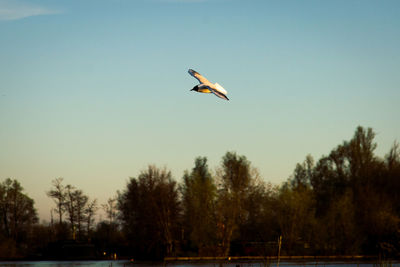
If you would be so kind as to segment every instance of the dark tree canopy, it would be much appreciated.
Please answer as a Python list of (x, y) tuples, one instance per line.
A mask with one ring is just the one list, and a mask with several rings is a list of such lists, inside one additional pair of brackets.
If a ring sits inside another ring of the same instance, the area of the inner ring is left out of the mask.
[(215, 208), (215, 204), (217, 193), (213, 178), (208, 169), (207, 160), (205, 157), (198, 157), (195, 161), (195, 165), (190, 174), (186, 172), (183, 178), (183, 183), (181, 187), (183, 215), (184, 230), (185, 236), (188, 236), (192, 243), (198, 250), (199, 255), (206, 255), (215, 253), (214, 249), (217, 241), (215, 237), (216, 233)]
[(7, 179), (0, 183), (0, 258), (16, 258), (29, 255), (53, 255), (66, 244), (70, 246), (95, 248), (97, 252), (90, 254), (107, 260), (115, 256), (138, 259), (159, 260), (166, 256), (275, 256), (278, 250), (278, 238), (282, 240), (281, 255), (369, 255), (383, 257), (400, 257), (400, 146), (396, 141), (383, 159), (375, 154), (377, 145), (374, 140), (375, 134), (371, 128), (357, 127), (351, 139), (343, 142), (317, 160), (308, 154), (304, 161), (294, 166), (293, 174), (279, 186), (264, 182), (246, 157), (235, 152), (228, 152), (223, 156), (219, 166), (211, 172), (206, 157), (197, 157), (191, 171), (185, 171), (179, 184), (168, 169), (150, 165), (135, 178), (131, 178), (124, 189), (108, 199), (107, 203), (100, 204), (104, 218), (98, 222), (94, 220), (98, 208), (96, 199), (92, 200), (81, 190), (72, 185), (63, 185), (63, 178), (52, 180), (52, 188), (46, 193), (54, 202), (56, 219), (39, 225), (33, 200), (26, 195), (18, 180)]
[(119, 208), (121, 212), (121, 219), (123, 223), (123, 227), (132, 246), (136, 248), (137, 253), (136, 257), (150, 257), (159, 258), (165, 255), (172, 255), (174, 252), (174, 243), (177, 232), (179, 232), (179, 223), (180, 205), (177, 186), (176, 182), (172, 178), (171, 173), (165, 169), (159, 169), (154, 166), (149, 166), (147, 170), (142, 172), (137, 178), (131, 178), (126, 190), (119, 196)]
[(38, 220), (37, 213), (34, 207), (34, 201), (27, 195), (23, 193), (23, 189), (18, 181), (7, 178), (4, 182), (0, 183), (0, 249), (3, 240), (11, 240), (13, 241), (8, 241), (0, 251), (0, 258), (4, 257), (17, 256), (17, 251), (24, 242), (26, 242), (31, 232), (34, 225)]

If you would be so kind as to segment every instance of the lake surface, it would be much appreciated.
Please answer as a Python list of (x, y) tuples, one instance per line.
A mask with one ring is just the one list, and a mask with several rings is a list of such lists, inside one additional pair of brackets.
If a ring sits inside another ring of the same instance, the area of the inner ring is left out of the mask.
[[(208, 262), (198, 263), (176, 262), (172, 262), (164, 265), (163, 263), (134, 263), (127, 261), (4, 261), (0, 262), (0, 266), (3, 267), (143, 267), (158, 266), (187, 267), (238, 267), (236, 266), (245, 267), (276, 267), (278, 263), (274, 262), (267, 264), (260, 262), (236, 262), (222, 263), (216, 262), (212, 263)], [(395, 262), (387, 262), (380, 264), (372, 262), (294, 262), (280, 262), (279, 266), (294, 267), (321, 267), (325, 266), (330, 267), (342, 267), (346, 266), (353, 267), (400, 267), (400, 262)]]

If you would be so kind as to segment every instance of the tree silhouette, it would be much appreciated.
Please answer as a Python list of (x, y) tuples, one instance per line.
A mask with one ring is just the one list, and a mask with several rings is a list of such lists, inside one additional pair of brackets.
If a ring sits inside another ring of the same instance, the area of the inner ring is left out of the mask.
[(22, 248), (21, 244), (27, 241), (31, 230), (33, 226), (38, 220), (37, 213), (34, 207), (34, 201), (23, 192), (23, 188), (18, 181), (8, 178), (0, 184), (0, 248), (3, 237), (8, 240), (4, 250), (0, 253), (0, 257), (8, 254), (2, 255), (4, 253), (11, 253), (7, 256), (16, 256), (16, 250)]
[(136, 252), (136, 257), (147, 257), (160, 258), (166, 255), (172, 255), (174, 248), (174, 244), (179, 228), (180, 203), (179, 203), (177, 186), (176, 182), (172, 179), (170, 171), (153, 166), (149, 166), (147, 170), (140, 173), (139, 178), (131, 178), (125, 191), (119, 195), (118, 206), (121, 213), (121, 219), (123, 223), (124, 231)]
[[(350, 140), (343, 142), (316, 161), (309, 154), (303, 162), (296, 164), (292, 175), (280, 186), (264, 182), (245, 156), (241, 156), (233, 152), (228, 152), (222, 157), (222, 161), (214, 176), (209, 171), (207, 159), (203, 157), (196, 158), (191, 172), (185, 171), (180, 187), (166, 168), (160, 169), (151, 165), (135, 178), (131, 178), (125, 188), (103, 206), (107, 214), (107, 219), (98, 223), (93, 232), (94, 216), (98, 207), (96, 200), (90, 201), (88, 196), (72, 185), (63, 186), (63, 178), (53, 179), (51, 189), (45, 193), (55, 202), (58, 224), (38, 224), (33, 200), (23, 193), (23, 188), (17, 180), (7, 179), (0, 183), (0, 258), (15, 258), (54, 249), (54, 240), (60, 250), (65, 243), (80, 245), (90, 241), (98, 251), (145, 259), (160, 259), (169, 255), (227, 256), (232, 255), (277, 255), (277, 237), (282, 236), (282, 255), (324, 255), (355, 254), (378, 255), (382, 258), (400, 256), (400, 153), (399, 144), (395, 142), (385, 157), (381, 158), (375, 155), (376, 144), (374, 140), (375, 134), (372, 129), (358, 126)], [(79, 238), (76, 242), (66, 241), (71, 238), (71, 232)]]
[(198, 157), (195, 161), (195, 165), (190, 174), (186, 173), (183, 178), (183, 183), (181, 187), (182, 201), (184, 220), (184, 230), (189, 239), (198, 250), (198, 254), (202, 256), (207, 255), (215, 255), (215, 249), (216, 241), (215, 237), (216, 231), (215, 210), (216, 188), (213, 178), (208, 169), (206, 157)]
[(86, 231), (88, 235), (89, 236), (90, 236), (92, 227), (94, 223), (94, 217), (96, 213), (97, 209), (98, 211), (97, 199), (95, 199), (91, 201), (88, 201), (88, 203), (85, 209), (86, 219), (86, 225), (87, 227)]
[(62, 217), (65, 211), (65, 199), (66, 195), (65, 188), (62, 183), (63, 182), (63, 178), (59, 177), (61, 178), (57, 178), (52, 181), (53, 188), (47, 192), (47, 196), (51, 197), (55, 203), (57, 208), (53, 209), (58, 213), (59, 217), (59, 224), (62, 224)]
[(224, 256), (229, 255), (231, 242), (234, 232), (236, 231), (241, 219), (246, 216), (246, 211), (244, 208), (244, 202), (247, 197), (249, 187), (251, 184), (253, 178), (251, 174), (250, 162), (246, 158), (245, 156), (239, 156), (235, 153), (231, 152), (227, 152), (223, 157), (220, 175), (221, 183), (218, 193), (218, 197), (216, 206), (217, 224), (218, 230), (217, 237), (219, 238), (220, 246), (220, 254)]

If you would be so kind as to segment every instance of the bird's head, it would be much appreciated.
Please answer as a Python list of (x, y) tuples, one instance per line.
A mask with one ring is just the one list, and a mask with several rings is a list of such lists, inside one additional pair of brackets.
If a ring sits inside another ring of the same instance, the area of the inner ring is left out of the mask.
[(190, 91), (198, 91), (199, 87), (198, 89), (198, 85), (194, 86)]

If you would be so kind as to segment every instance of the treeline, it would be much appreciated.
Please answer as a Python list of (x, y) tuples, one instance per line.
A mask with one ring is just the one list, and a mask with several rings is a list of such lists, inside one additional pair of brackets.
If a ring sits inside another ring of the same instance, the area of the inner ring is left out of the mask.
[(185, 172), (180, 183), (175, 180), (168, 169), (150, 166), (136, 177), (130, 179), (125, 188), (101, 207), (106, 212), (106, 219), (96, 224), (93, 219), (100, 208), (95, 200), (91, 200), (82, 191), (70, 185), (64, 185), (61, 177), (54, 180), (47, 194), (55, 203), (52, 221), (47, 225), (39, 224), (33, 201), (24, 193), (18, 181), (7, 179), (0, 184), (0, 257), (4, 258), (31, 255), (42, 257), (58, 255), (54, 248), (62, 250), (67, 242), (70, 248), (76, 245), (89, 250), (91, 256), (104, 257), (111, 255), (140, 259), (161, 259), (165, 256), (198, 256), (257, 255), (263, 256), (276, 255), (278, 238), (282, 236), (281, 255), (378, 255), (387, 257), (400, 255), (400, 148), (396, 142), (383, 159), (374, 154), (377, 145), (374, 141), (375, 134), (371, 128), (358, 127), (350, 141), (346, 141), (336, 147), (327, 155), (316, 161), (310, 156), (296, 166), (293, 173), (280, 187), (264, 182), (246, 157), (229, 151), (223, 157), (220, 165), (215, 172), (211, 172), (205, 157), (196, 158), (192, 169)]

